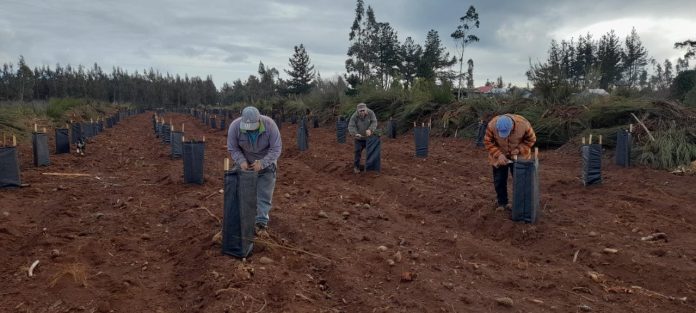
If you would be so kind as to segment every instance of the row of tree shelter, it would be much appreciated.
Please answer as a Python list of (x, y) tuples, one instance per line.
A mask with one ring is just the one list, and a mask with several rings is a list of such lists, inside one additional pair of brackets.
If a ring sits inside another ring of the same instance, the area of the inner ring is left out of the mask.
[[(76, 145), (80, 140), (87, 141), (98, 135), (107, 128), (112, 128), (122, 120), (130, 116), (143, 112), (142, 110), (122, 110), (113, 115), (96, 121), (92, 120), (83, 122), (71, 121), (66, 124), (64, 128), (55, 128), (55, 148), (52, 155), (69, 154), (71, 151), (71, 144)], [(21, 179), (20, 156), (17, 146), (17, 140), (15, 135), (11, 135), (10, 140), (8, 140), (7, 134), (3, 134), (3, 141), (0, 147), (0, 188), (13, 187), (20, 187), (24, 186)], [(36, 167), (46, 167), (51, 165), (51, 150), (49, 147), (48, 132), (45, 127), (40, 128), (35, 124), (31, 137), (33, 164)]]
[[(203, 165), (205, 150), (205, 140), (186, 139), (184, 125), (178, 129), (162, 117), (166, 113), (161, 110), (153, 115), (152, 122), (153, 131), (163, 144), (169, 145), (171, 159), (183, 159), (184, 183), (204, 184)], [(515, 175), (513, 179), (513, 220), (534, 222), (539, 205), (538, 170), (538, 159), (535, 155), (532, 161), (516, 160), (515, 165)], [(106, 128), (110, 128), (126, 117), (143, 112), (139, 110), (119, 111), (113, 116), (96, 121), (84, 122), (72, 122), (64, 128), (55, 128), (55, 154), (70, 153), (70, 144), (75, 144), (81, 139), (89, 139), (99, 134)], [(583, 143), (580, 149), (582, 164), (582, 182), (587, 186), (601, 183), (602, 144), (601, 137), (595, 143), (590, 135)], [(13, 136), (11, 145), (3, 138), (3, 147), (0, 147), (0, 188), (21, 186), (19, 162), (19, 156), (16, 146), (16, 140)], [(182, 109), (173, 111), (190, 114), (212, 129), (226, 130), (229, 124), (235, 117), (234, 111), (218, 109), (208, 110)], [(319, 117), (308, 114), (302, 115), (294, 114), (289, 117), (292, 124), (297, 124), (296, 141), (298, 150), (305, 151), (309, 149), (309, 120), (313, 122), (313, 128), (319, 128)], [(32, 137), (32, 152), (35, 166), (48, 166), (50, 163), (47, 133), (45, 129), (41, 132), (35, 127)], [(615, 161), (618, 166), (630, 166), (632, 127), (617, 132), (617, 148), (615, 154)], [(431, 123), (418, 125), (414, 123), (413, 134), (416, 157), (423, 158), (428, 156)], [(381, 171), (381, 137), (376, 135), (367, 138), (367, 153), (365, 171)], [(348, 133), (348, 122), (345, 117), (338, 117), (335, 126), (337, 143), (344, 144)], [(391, 118), (387, 123), (385, 134), (390, 139), (395, 139), (397, 135), (397, 121)], [(481, 121), (476, 140), (476, 146), (483, 146), (483, 138), (487, 124)], [(285, 121), (280, 114), (270, 113), (280, 129)]]

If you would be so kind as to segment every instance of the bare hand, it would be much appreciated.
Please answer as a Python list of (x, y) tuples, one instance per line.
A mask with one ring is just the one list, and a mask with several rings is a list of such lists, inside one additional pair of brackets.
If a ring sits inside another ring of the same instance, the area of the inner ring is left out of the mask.
[(243, 170), (249, 170), (249, 164), (245, 161), (240, 164), (240, 168)]
[(497, 160), (497, 165), (499, 166), (503, 166), (507, 165), (509, 161), (504, 154), (500, 154)]
[(253, 166), (253, 170), (256, 172), (260, 172), (258, 171), (262, 170), (262, 165), (260, 161), (258, 160), (254, 162), (252, 166)]
[(371, 136), (372, 134), (372, 132), (369, 128), (367, 131), (366, 129), (366, 134), (367, 136)]
[(360, 134), (355, 134), (356, 139), (357, 138), (361, 138), (363, 136)]

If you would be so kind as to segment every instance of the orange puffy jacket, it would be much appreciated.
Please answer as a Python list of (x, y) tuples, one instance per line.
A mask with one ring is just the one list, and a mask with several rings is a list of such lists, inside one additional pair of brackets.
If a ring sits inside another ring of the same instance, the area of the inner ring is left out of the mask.
[(506, 139), (499, 136), (495, 126), (499, 116), (494, 117), (488, 124), (484, 140), (485, 147), (489, 153), (489, 164), (495, 166), (499, 155), (504, 154), (508, 159), (512, 160), (515, 154), (518, 158), (527, 159), (531, 159), (532, 155), (531, 150), (536, 141), (536, 135), (529, 121), (520, 115), (512, 114), (505, 114), (513, 119), (513, 128), (510, 134)]

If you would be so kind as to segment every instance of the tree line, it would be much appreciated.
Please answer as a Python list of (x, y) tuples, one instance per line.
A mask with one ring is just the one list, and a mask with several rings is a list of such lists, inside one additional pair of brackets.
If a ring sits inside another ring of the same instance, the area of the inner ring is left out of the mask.
[[(575, 39), (557, 41), (552, 39), (546, 62), (530, 63), (530, 68), (527, 72), (527, 77), (534, 85), (535, 90), (539, 91), (544, 97), (562, 101), (573, 92), (591, 88), (601, 88), (607, 90), (621, 88), (629, 90), (665, 92), (676, 75), (689, 69), (688, 53), (684, 58), (678, 58), (676, 65), (666, 58), (662, 63), (650, 57), (634, 27), (631, 32), (622, 41), (613, 30), (601, 36), (599, 40), (595, 40), (590, 33)], [(652, 69), (649, 75), (649, 65)]]
[(110, 73), (104, 72), (96, 62), (90, 69), (80, 65), (74, 67), (70, 65), (63, 66), (58, 64), (53, 68), (46, 66), (36, 67), (32, 70), (21, 55), (16, 66), (11, 63), (4, 63), (0, 74), (0, 101), (19, 101), (46, 100), (50, 98), (89, 98), (117, 103), (128, 102), (148, 106), (188, 106), (202, 104), (216, 104), (218, 96), (217, 89), (210, 75), (205, 78), (174, 75), (168, 73), (164, 74), (151, 68), (142, 72), (136, 71), (131, 73), (119, 67), (114, 67)]

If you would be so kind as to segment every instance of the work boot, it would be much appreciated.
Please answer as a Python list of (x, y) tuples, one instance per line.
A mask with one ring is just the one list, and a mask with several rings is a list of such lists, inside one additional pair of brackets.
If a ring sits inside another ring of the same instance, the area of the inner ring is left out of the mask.
[(255, 225), (255, 233), (257, 236), (261, 236), (262, 235), (267, 234), (267, 225), (259, 222), (258, 221)]

